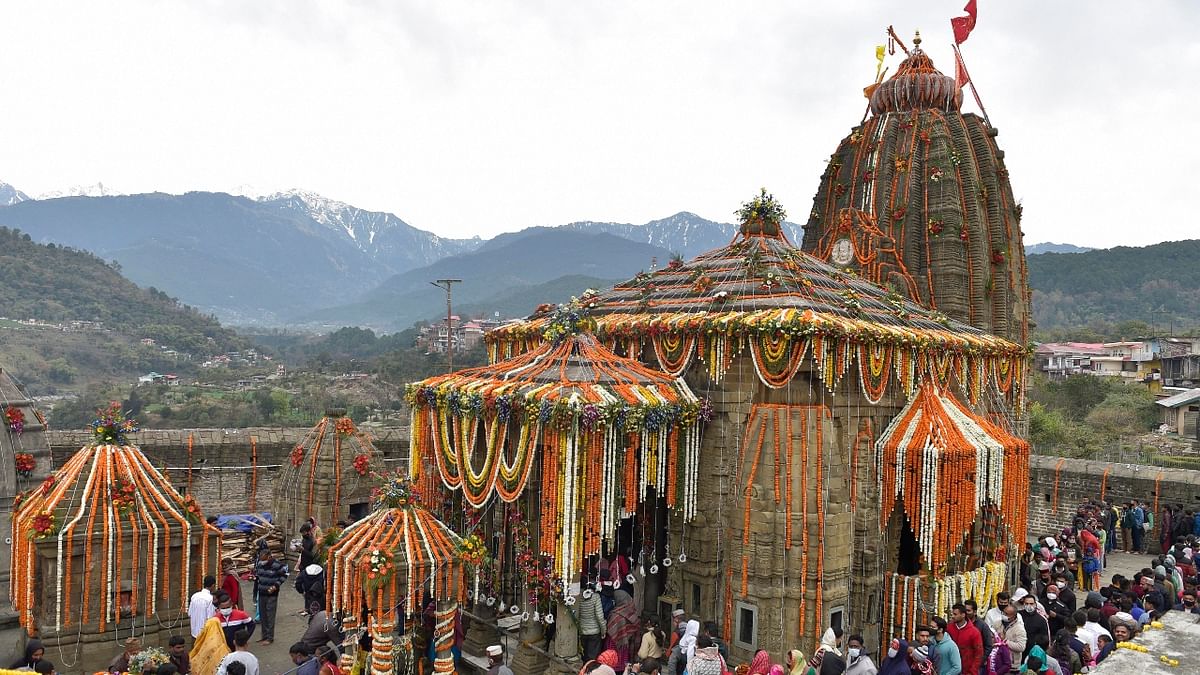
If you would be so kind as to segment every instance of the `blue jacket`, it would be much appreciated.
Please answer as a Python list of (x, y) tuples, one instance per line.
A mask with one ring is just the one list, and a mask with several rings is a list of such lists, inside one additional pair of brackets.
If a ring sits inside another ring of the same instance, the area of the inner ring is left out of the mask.
[(1194, 515), (1193, 530), (1193, 534), (1196, 536), (1200, 536), (1200, 511)]
[(1134, 527), (1139, 528), (1143, 527), (1145, 520), (1145, 515), (1143, 509), (1139, 506), (1132, 509), (1131, 515), (1133, 519)]

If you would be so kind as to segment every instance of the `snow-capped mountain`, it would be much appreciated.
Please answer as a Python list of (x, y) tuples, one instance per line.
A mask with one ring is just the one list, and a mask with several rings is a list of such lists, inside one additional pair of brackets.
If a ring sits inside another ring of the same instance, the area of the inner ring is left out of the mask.
[[(633, 224), (587, 221), (571, 223), (562, 227), (590, 232), (606, 232), (629, 239), (650, 244), (681, 254), (685, 259), (728, 244), (737, 231), (737, 225), (711, 221), (689, 212), (681, 212), (669, 217), (639, 225)], [(799, 225), (785, 221), (784, 226), (786, 235), (794, 242), (800, 241), (803, 233)]]
[(95, 197), (122, 196), (126, 193), (115, 190), (110, 186), (106, 185), (102, 182), (98, 182), (90, 185), (79, 185), (70, 187), (64, 190), (54, 190), (39, 194), (36, 198), (38, 200), (46, 200), (67, 197)]
[(446, 256), (474, 250), (483, 242), (480, 238), (458, 240), (442, 238), (415, 228), (391, 213), (364, 210), (346, 203), (309, 191), (293, 189), (257, 197), (256, 201), (285, 211), (301, 214), (349, 238), (357, 248), (373, 258), (389, 261), (403, 269), (423, 265)]
[(7, 206), (30, 200), (28, 195), (11, 185), (0, 181), (0, 206)]

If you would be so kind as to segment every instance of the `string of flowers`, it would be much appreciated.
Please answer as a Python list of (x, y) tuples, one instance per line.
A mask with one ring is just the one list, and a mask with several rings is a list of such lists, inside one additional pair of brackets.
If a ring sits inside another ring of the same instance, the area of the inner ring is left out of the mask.
[(29, 453), (16, 453), (14, 458), (17, 474), (22, 478), (30, 478), (36, 466), (35, 457)]
[(25, 416), (22, 410), (10, 404), (5, 410), (5, 420), (10, 431), (15, 435), (19, 436), (23, 433), (25, 420)]

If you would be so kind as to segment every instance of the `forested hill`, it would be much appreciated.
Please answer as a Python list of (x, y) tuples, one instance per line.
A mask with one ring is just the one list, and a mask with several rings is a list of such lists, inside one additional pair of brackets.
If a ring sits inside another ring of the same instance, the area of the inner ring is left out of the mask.
[(1034, 316), (1040, 330), (1048, 330), (1101, 323), (1115, 323), (1136, 320), (1165, 329), (1172, 325), (1180, 331), (1200, 326), (1200, 240), (1185, 240), (1142, 247), (1120, 247), (1077, 253), (1047, 253), (1028, 257), (1029, 282), (1033, 292)]
[(121, 275), (119, 270), (90, 253), (52, 244), (38, 244), (19, 230), (0, 227), (0, 316), (15, 320), (36, 319), (52, 322), (79, 320), (101, 322), (106, 328), (141, 338), (151, 338), (163, 345), (198, 357), (243, 348), (247, 342), (209, 317), (153, 288), (141, 288)]

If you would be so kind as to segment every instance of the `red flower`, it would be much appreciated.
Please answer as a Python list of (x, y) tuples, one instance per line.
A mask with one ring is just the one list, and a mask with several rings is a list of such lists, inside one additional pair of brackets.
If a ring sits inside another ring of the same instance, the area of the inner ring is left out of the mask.
[(1004, 253), (999, 250), (993, 250), (991, 256), (991, 260), (992, 264), (997, 265), (1002, 264), (1005, 259)]

